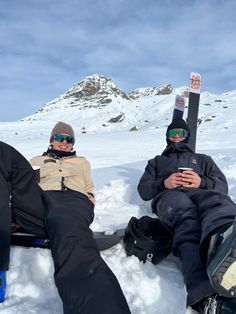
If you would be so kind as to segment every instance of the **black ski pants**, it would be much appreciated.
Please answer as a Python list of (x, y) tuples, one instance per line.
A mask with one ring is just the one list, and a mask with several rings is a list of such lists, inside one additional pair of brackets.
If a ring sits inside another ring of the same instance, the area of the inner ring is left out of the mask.
[[(51, 250), (55, 271), (54, 275), (55, 281), (58, 291), (63, 303), (64, 314), (128, 314), (130, 311), (120, 286), (114, 274), (102, 259), (99, 251), (93, 238), (92, 232), (89, 226), (93, 220), (94, 212), (94, 207), (92, 203), (84, 194), (70, 190), (64, 191), (44, 191), (45, 221), (46, 229), (37, 227), (37, 234), (49, 237), (51, 244)], [(17, 222), (32, 232), (30, 217), (21, 217), (18, 212), (17, 218)]]
[(228, 196), (213, 190), (191, 190), (187, 191), (175, 190), (168, 190), (163, 193), (158, 200), (156, 210), (161, 220), (173, 233), (173, 254), (181, 258), (182, 264), (182, 271), (188, 295), (187, 298), (187, 306), (193, 305), (202, 299), (214, 293), (207, 275), (205, 263), (210, 236), (223, 226), (233, 222), (236, 212), (236, 206)]
[(5, 271), (9, 269), (10, 247), (10, 232), (12, 221), (15, 222), (23, 220), (28, 222), (27, 227), (28, 230), (34, 233), (41, 233), (41, 231), (44, 227), (44, 219), (45, 215), (41, 195), (42, 190), (41, 190), (36, 181), (35, 173), (29, 163), (19, 152), (9, 145), (2, 142), (0, 142), (0, 270)]
[(51, 245), (51, 250), (55, 268), (55, 281), (60, 295), (63, 301), (64, 311), (65, 314), (128, 314), (130, 311), (119, 284), (115, 276), (106, 264), (101, 257), (89, 227), (93, 219), (93, 211), (94, 207), (91, 201), (84, 195), (78, 192), (69, 190), (70, 191), (49, 191), (45, 192), (47, 205), (46, 223)]

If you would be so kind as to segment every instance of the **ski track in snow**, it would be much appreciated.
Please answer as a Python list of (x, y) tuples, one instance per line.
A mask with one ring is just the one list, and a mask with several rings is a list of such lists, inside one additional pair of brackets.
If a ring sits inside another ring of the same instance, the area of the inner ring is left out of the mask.
[[(95, 218), (91, 228), (95, 230), (105, 230), (109, 233), (119, 228), (125, 227), (132, 216), (140, 217), (144, 215), (153, 215), (150, 208), (150, 202), (143, 202), (137, 194), (137, 185), (146, 165), (147, 161), (163, 150), (165, 146), (165, 128), (158, 130), (146, 130), (138, 132), (122, 132), (103, 134), (93, 134), (79, 135), (76, 144), (76, 150), (87, 158), (91, 163), (96, 190), (97, 203), (95, 209)], [(121, 243), (112, 248), (102, 252), (102, 256), (117, 277), (129, 304), (132, 314), (192, 314), (197, 312), (185, 308), (186, 293), (178, 260), (171, 256), (156, 266), (150, 263), (142, 264), (135, 256), (127, 257)], [(53, 264), (49, 250), (17, 248), (12, 247), (11, 253), (10, 271), (7, 272), (7, 299), (0, 307), (0, 314), (21, 314), (26, 313), (39, 314), (62, 314), (62, 304), (54, 284), (53, 273)], [(223, 149), (225, 134), (221, 135), (210, 144), (206, 135), (200, 134), (200, 144), (197, 150), (202, 153), (210, 154), (227, 177), (229, 184), (229, 194), (236, 202), (236, 150), (234, 140), (227, 138), (227, 148)], [(41, 154), (48, 146), (48, 136), (44, 135), (36, 137), (31, 136), (31, 125), (21, 138), (13, 137), (8, 137), (8, 130), (2, 132), (2, 140), (12, 145), (22, 153), (27, 158)], [(216, 144), (216, 140), (222, 144), (221, 146)]]

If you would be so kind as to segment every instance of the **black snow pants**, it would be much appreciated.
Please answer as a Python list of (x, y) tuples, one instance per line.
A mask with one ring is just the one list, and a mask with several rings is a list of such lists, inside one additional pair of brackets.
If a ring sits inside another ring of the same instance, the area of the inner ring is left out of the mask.
[(41, 196), (41, 190), (36, 181), (35, 173), (27, 160), (15, 149), (6, 143), (0, 142), (0, 270), (5, 271), (9, 269), (10, 245), (10, 231), (12, 222), (23, 223), (28, 230), (33, 233), (40, 234), (44, 227), (44, 216), (45, 218), (44, 208)]
[(126, 314), (130, 313), (127, 303), (119, 284), (115, 276), (106, 264), (101, 257), (89, 227), (93, 219), (93, 212), (94, 206), (90, 200), (83, 194), (75, 191), (68, 190), (66, 191), (45, 191), (47, 205), (46, 222), (47, 229), (51, 243), (51, 250), (55, 268), (55, 282), (62, 300), (65, 314)]
[(129, 314), (130, 311), (118, 281), (113, 273), (103, 260), (93, 238), (92, 232), (89, 226), (93, 220), (94, 212), (94, 207), (92, 203), (84, 194), (70, 190), (64, 191), (42, 191), (45, 214), (40, 223), (40, 217), (36, 219), (28, 213), (23, 212), (20, 210), (14, 210), (14, 221), (21, 225), (27, 230), (42, 236), (50, 238), (52, 258), (53, 258), (55, 271), (54, 275), (55, 281), (58, 291), (63, 303), (64, 314)]
[(182, 264), (182, 271), (187, 291), (187, 306), (193, 305), (204, 298), (214, 293), (207, 275), (205, 263), (210, 236), (222, 227), (233, 222), (236, 212), (236, 206), (228, 196), (213, 190), (168, 190), (163, 193), (157, 201), (156, 211), (162, 222), (173, 232), (173, 254), (181, 258)]

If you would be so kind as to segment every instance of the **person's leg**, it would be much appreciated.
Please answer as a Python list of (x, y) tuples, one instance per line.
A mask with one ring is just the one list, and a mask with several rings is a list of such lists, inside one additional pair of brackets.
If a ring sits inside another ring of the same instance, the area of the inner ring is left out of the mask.
[[(29, 202), (27, 207), (22, 208), (18, 208), (15, 206), (13, 206), (12, 211), (12, 222), (22, 227), (27, 231), (38, 236), (44, 237), (48, 237), (48, 236), (45, 225), (45, 206), (43, 193), (44, 193), (40, 188), (36, 187), (38, 189), (34, 191), (34, 199), (35, 201), (33, 203), (29, 196), (27, 197)], [(36, 212), (35, 208), (37, 208)]]
[[(12, 147), (4, 143), (0, 142), (0, 191), (1, 195), (0, 200), (0, 270), (8, 270), (9, 266), (10, 240), (10, 233), (12, 220), (20, 223), (25, 220), (26, 224), (23, 226), (28, 230), (32, 232), (39, 232), (40, 234), (44, 233), (44, 208), (41, 196), (41, 190), (37, 184), (35, 174), (29, 162), (16, 150)], [(11, 200), (11, 206), (9, 203)]]
[[(9, 268), (10, 246), (10, 234), (12, 219), (14, 220), (14, 209), (18, 209), (19, 213), (22, 212), (28, 214), (30, 218), (38, 217), (39, 214), (43, 221), (43, 206), (41, 206), (41, 199), (38, 185), (37, 185), (34, 172), (32, 168), (25, 158), (16, 150), (11, 146), (4, 143), (0, 142), (0, 219), (0, 294), (1, 294), (0, 298), (3, 303), (5, 298), (6, 284), (6, 272)], [(39, 226), (43, 227), (43, 222), (41, 221)], [(10, 199), (11, 201), (11, 207), (10, 204)]]
[(179, 250), (179, 256), (182, 262), (182, 272), (187, 292), (188, 292), (187, 299), (187, 306), (191, 306), (196, 309), (198, 303), (207, 297), (213, 295), (215, 292), (211, 284), (207, 274), (205, 266), (202, 261), (200, 257), (199, 250), (199, 244), (194, 244), (190, 242), (185, 243), (180, 245)]
[(220, 230), (226, 226), (232, 225), (233, 221), (236, 216), (236, 204), (233, 203), (229, 196), (226, 195), (213, 190), (199, 190), (195, 191), (189, 192), (191, 199), (198, 208), (201, 219), (202, 236), (201, 239), (201, 255), (204, 262), (206, 262), (206, 258), (210, 237), (212, 234), (216, 233)]
[(93, 205), (86, 197), (77, 192), (69, 191), (58, 192), (52, 191), (46, 192), (48, 203), (48, 211), (46, 215), (46, 223), (51, 243), (51, 249), (55, 267), (55, 282), (62, 300), (65, 314), (93, 314), (97, 313), (106, 314), (110, 313), (119, 314), (123, 314), (130, 313), (128, 306), (116, 277), (111, 271), (102, 259), (94, 241), (91, 230), (89, 228), (93, 218)]
[(12, 209), (13, 221), (23, 226), (27, 230), (38, 235), (45, 236), (45, 207), (43, 197), (43, 192), (37, 183), (35, 174), (30, 164), (20, 155), (17, 166), (14, 169), (11, 181), (11, 205)]
[(236, 224), (235, 220), (236, 214), (236, 206), (228, 196), (215, 191), (202, 191), (195, 194), (192, 199), (198, 207), (202, 220), (201, 258), (207, 266), (207, 272), (214, 290), (221, 295), (227, 297), (236, 297), (236, 278), (235, 274), (236, 270)]
[(211, 295), (214, 292), (211, 286), (206, 272), (205, 267), (200, 258), (199, 250), (201, 235), (201, 225), (197, 207), (193, 203), (186, 193), (179, 191), (167, 191), (157, 203), (157, 213), (161, 220), (173, 233), (173, 251), (174, 255), (179, 256), (182, 262), (182, 271), (186, 288), (188, 293), (187, 300), (187, 306), (191, 306), (198, 302), (207, 296)]

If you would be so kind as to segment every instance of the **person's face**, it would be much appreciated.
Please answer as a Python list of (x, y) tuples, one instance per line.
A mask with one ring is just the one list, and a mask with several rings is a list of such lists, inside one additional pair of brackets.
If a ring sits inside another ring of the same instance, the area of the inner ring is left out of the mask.
[(72, 151), (74, 143), (74, 138), (67, 134), (59, 134), (55, 136), (51, 142), (52, 148), (56, 150), (68, 152)]
[(172, 142), (179, 143), (177, 142), (182, 142), (187, 137), (188, 133), (183, 129), (172, 129), (174, 130), (169, 130), (168, 133), (169, 140)]
[(186, 138), (184, 137), (180, 137), (177, 133), (175, 137), (169, 137), (170, 141), (172, 142), (179, 143), (177, 142), (181, 142)]

